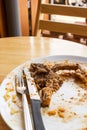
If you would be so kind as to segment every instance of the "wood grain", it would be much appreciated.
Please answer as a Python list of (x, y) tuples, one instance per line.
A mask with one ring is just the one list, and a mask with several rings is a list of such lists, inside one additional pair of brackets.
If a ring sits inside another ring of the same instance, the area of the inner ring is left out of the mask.
[(29, 22), (30, 20), (28, 16), (28, 4), (27, 0), (19, 0), (20, 16), (21, 27), (22, 35), (23, 36), (29, 36)]
[(85, 8), (72, 6), (66, 5), (68, 6), (62, 5), (56, 5), (46, 4), (42, 4), (41, 7), (41, 12), (44, 13), (52, 14), (56, 14), (59, 15), (57, 14), (61, 15), (72, 16), (83, 17), (87, 17), (87, 9)]
[(84, 24), (79, 24), (79, 25), (75, 23), (69, 23), (55, 22), (52, 21), (40, 20), (39, 24), (39, 28), (43, 30), (44, 29), (51, 31), (58, 32), (66, 33), (70, 33), (78, 35), (87, 36), (87, 25), (86, 24), (82, 25)]

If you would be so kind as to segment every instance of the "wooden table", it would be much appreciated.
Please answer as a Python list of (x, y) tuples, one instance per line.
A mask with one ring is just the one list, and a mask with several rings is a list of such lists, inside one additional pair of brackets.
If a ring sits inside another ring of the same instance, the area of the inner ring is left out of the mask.
[[(87, 57), (87, 46), (79, 44), (80, 43), (76, 44), (78, 43), (63, 40), (59, 39), (47, 38), (40, 37), (42, 38), (36, 37), (14, 37), (10, 38), (1, 38), (0, 41), (0, 83), (1, 83), (7, 74), (16, 67), (21, 64), (28, 60), (38, 57), (46, 56), (51, 55), (74, 55), (83, 56)], [(6, 124), (4, 122), (0, 116), (0, 130), (10, 130)]]

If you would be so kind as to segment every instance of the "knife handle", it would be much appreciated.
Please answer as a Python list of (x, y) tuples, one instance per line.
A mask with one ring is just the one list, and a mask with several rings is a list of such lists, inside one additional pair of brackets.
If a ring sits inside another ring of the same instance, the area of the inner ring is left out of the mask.
[(33, 119), (34, 125), (34, 130), (45, 130), (44, 125), (42, 119), (40, 110), (41, 104), (40, 100), (31, 99), (31, 106)]

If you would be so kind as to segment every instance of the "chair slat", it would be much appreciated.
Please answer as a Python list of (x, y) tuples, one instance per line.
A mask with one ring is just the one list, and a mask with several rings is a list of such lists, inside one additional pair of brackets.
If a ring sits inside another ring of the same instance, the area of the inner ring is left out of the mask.
[(42, 4), (41, 7), (41, 12), (44, 13), (52, 14), (61, 15), (71, 16), (82, 17), (87, 17), (87, 8), (78, 7), (66, 5), (58, 5), (54, 4), (56, 5), (46, 4)]
[(72, 23), (65, 23), (57, 22), (42, 20), (40, 20), (39, 27), (39, 28), (43, 30), (43, 29), (46, 30), (57, 32), (70, 33), (74, 34), (87, 36), (87, 25)]

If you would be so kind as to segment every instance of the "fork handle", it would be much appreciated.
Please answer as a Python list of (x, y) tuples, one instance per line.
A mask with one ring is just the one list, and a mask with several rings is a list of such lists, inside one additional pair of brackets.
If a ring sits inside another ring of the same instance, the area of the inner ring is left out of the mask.
[(24, 118), (25, 126), (25, 130), (33, 130), (31, 118), (29, 108), (27, 99), (26, 94), (22, 94), (22, 100), (23, 106)]

